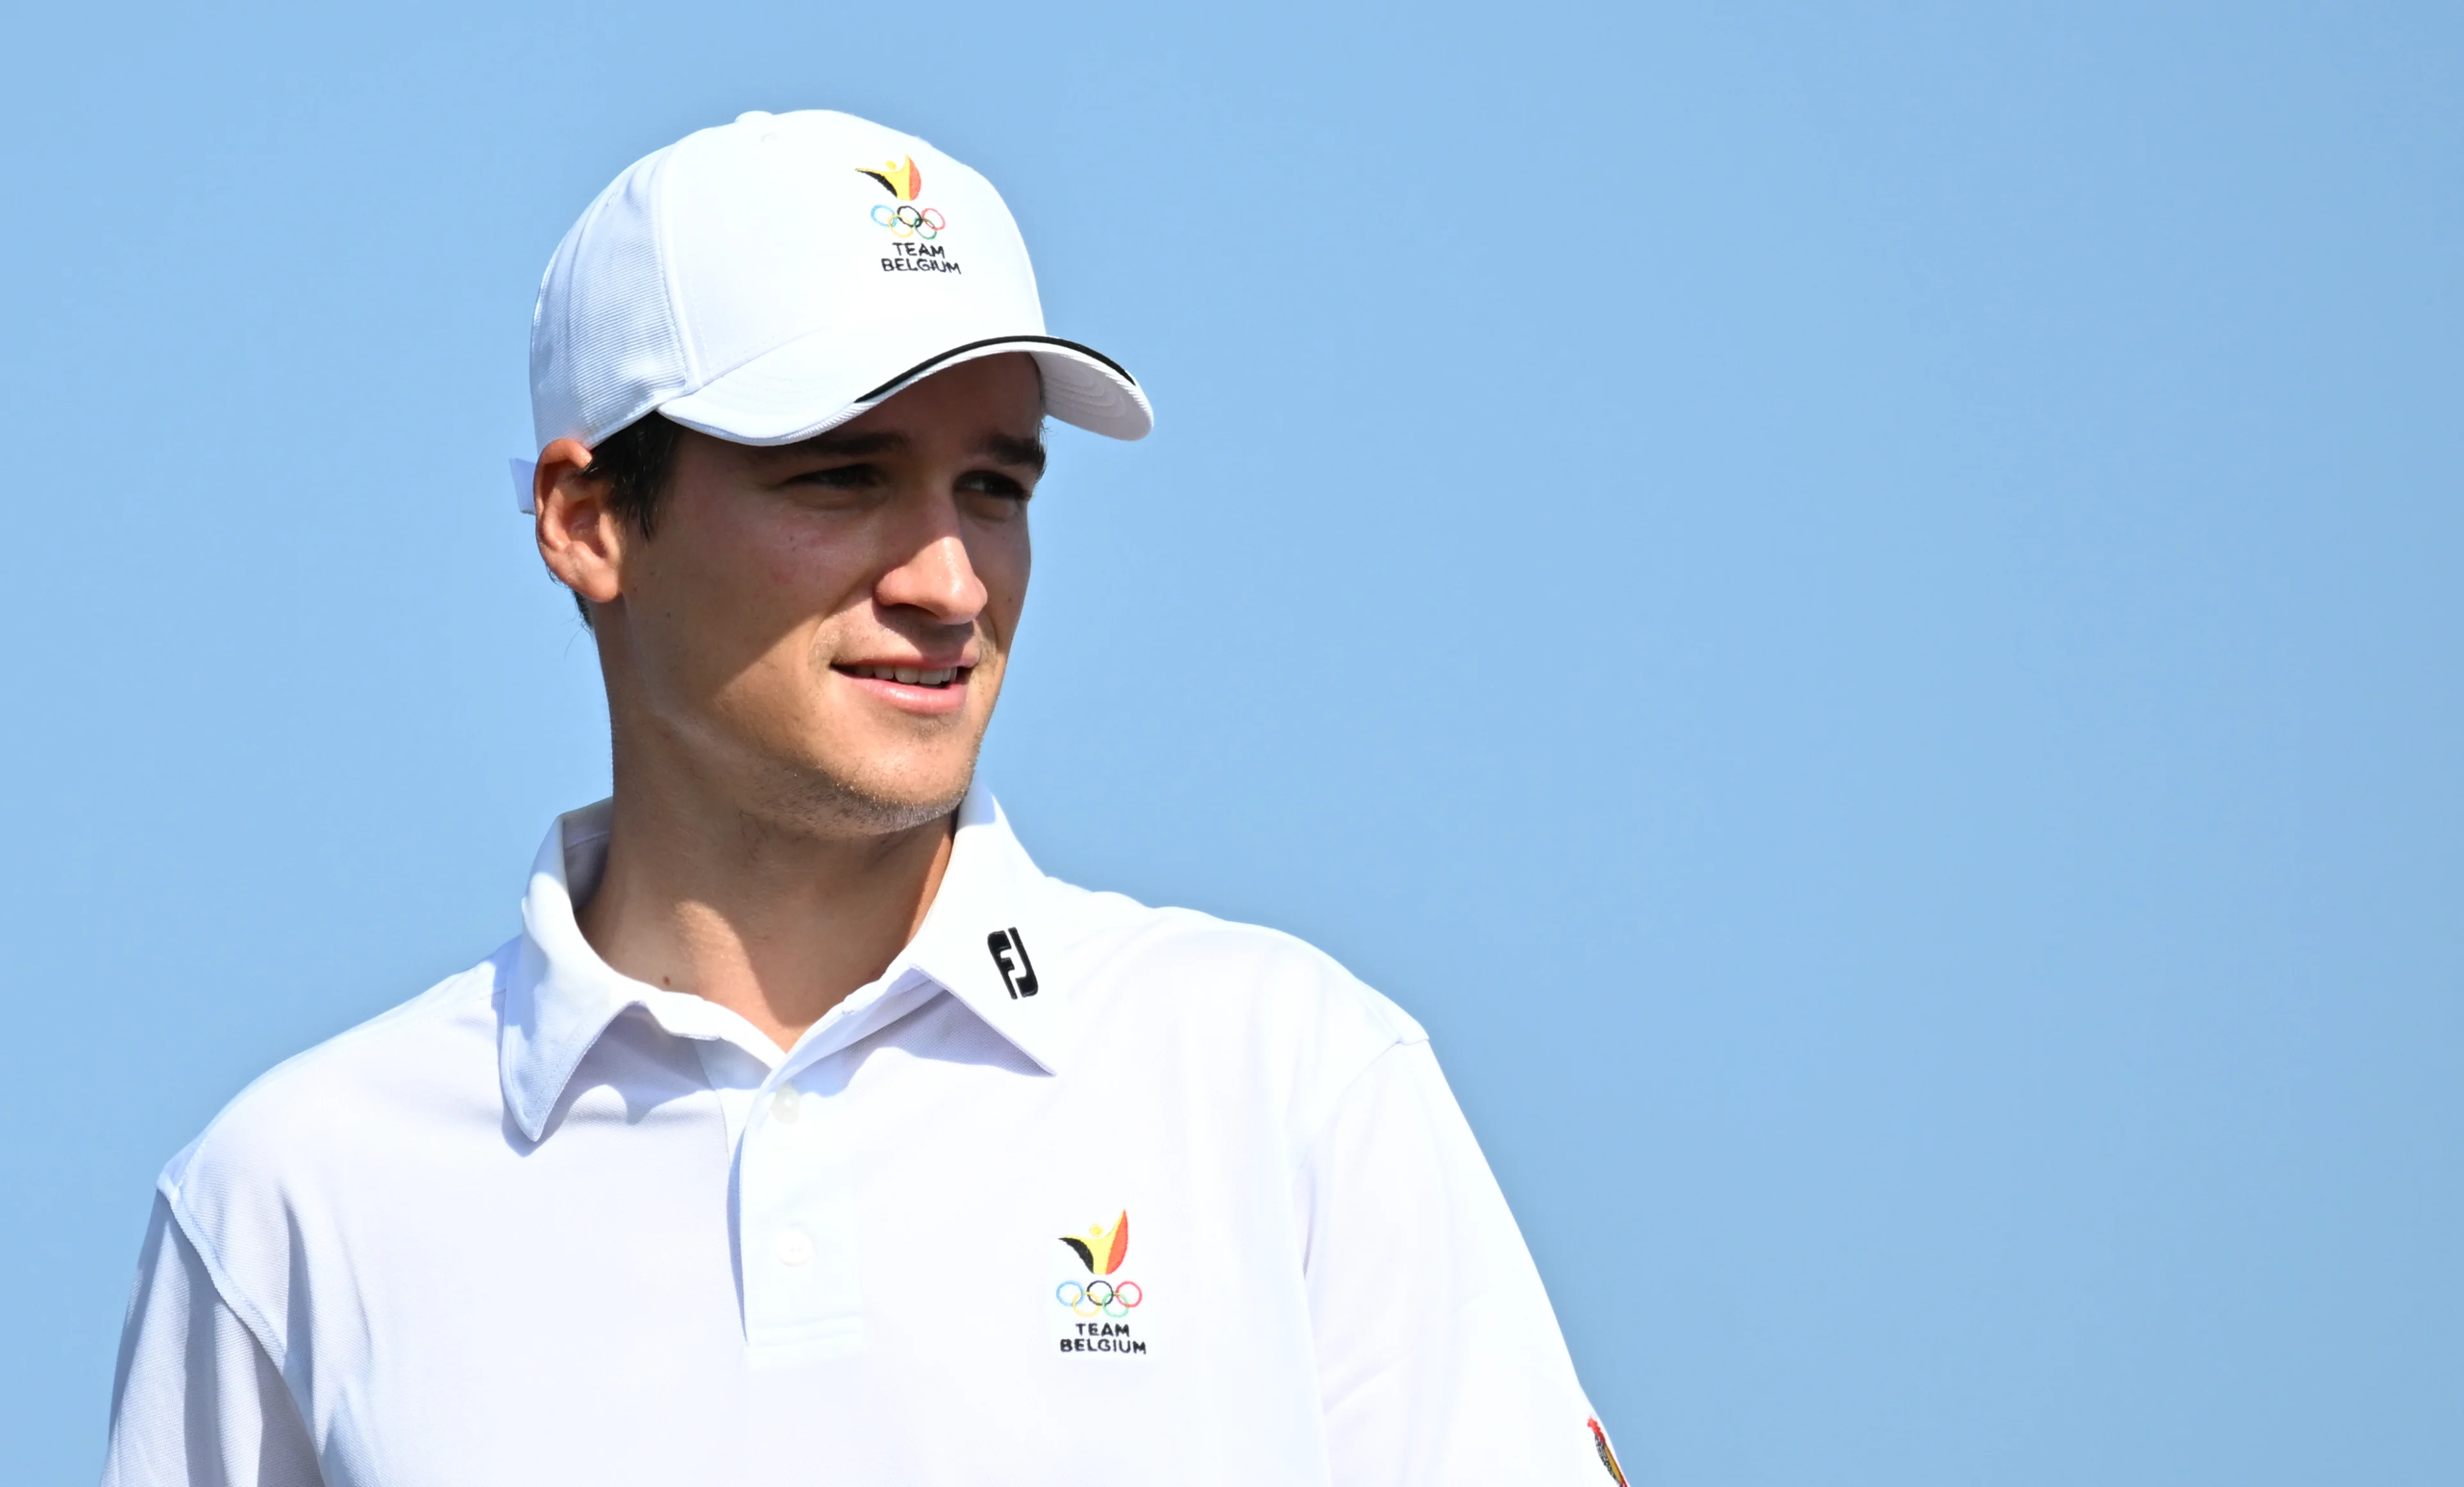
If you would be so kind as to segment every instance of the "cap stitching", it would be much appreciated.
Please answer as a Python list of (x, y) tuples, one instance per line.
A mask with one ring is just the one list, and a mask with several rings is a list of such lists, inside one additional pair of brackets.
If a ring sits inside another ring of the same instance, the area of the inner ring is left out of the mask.
[(651, 180), (650, 206), (653, 250), (657, 256), (661, 279), (669, 308), (671, 332), (676, 339), (690, 390), (697, 390), (704, 385), (702, 362), (678, 282), (671, 237), (671, 217), (665, 178), (667, 167), (674, 162), (674, 148), (664, 151)]

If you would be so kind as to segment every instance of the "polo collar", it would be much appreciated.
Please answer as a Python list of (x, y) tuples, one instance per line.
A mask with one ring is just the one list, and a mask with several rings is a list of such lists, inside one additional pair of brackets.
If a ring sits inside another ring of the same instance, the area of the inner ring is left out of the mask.
[[(1063, 1005), (1035, 952), (1057, 942), (1052, 886), (1019, 844), (996, 800), (979, 782), (961, 803), (952, 856), (922, 926), (881, 976), (832, 1010), (784, 1054), (766, 1054), (780, 1078), (891, 1023), (940, 990), (956, 998), (1047, 1074), (1058, 1074), (1064, 1040)], [(673, 1035), (744, 1042), (761, 1039), (741, 1017), (698, 997), (656, 988), (622, 975), (604, 962), (579, 930), (575, 906), (595, 889), (604, 868), (611, 800), (559, 816), (539, 850), (522, 904), (524, 931), (508, 967), (499, 1034), (500, 1080), (509, 1110), (529, 1140), (539, 1141), (555, 1105), (585, 1054), (617, 1017), (639, 1007)]]

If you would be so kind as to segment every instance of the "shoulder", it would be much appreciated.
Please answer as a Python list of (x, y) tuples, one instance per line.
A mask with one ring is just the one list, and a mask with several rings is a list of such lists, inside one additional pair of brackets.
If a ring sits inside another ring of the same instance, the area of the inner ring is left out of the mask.
[(272, 1164), (355, 1136), (357, 1128), (412, 1101), (431, 1107), (441, 1094), (448, 1097), (472, 1052), (486, 1051), (485, 1078), (493, 1085), (498, 973), (506, 951), (444, 981), (419, 995), (280, 1063), (244, 1088), (165, 1169), (164, 1184), (174, 1192), (203, 1181), (206, 1167)]
[(1315, 1024), (1334, 1024), (1382, 1043), (1423, 1041), (1426, 1032), (1393, 1000), (1363, 983), (1327, 952), (1290, 934), (1186, 908), (1152, 907), (1119, 894), (1085, 890), (1051, 879), (1065, 938), (1062, 945), (1073, 973), (1090, 983), (1143, 987), (1164, 984), (1244, 1017), (1296, 1018)]
[(427, 1131), (473, 1118), (494, 1129), (502, 1120), (495, 1054), (497, 989), (507, 949), (488, 961), (446, 980), (418, 996), (277, 1065), (245, 1088), (165, 1168), (157, 1185), (175, 1220), (228, 1297), (246, 1313), (227, 1267), (246, 1268), (242, 1254), (277, 1253), (317, 1223), (339, 1190), (385, 1165)]
[(1202, 1068), (1278, 1091), (1304, 1126), (1381, 1054), (1397, 1046), (1425, 1043), (1427, 1034), (1407, 1011), (1318, 947), (1285, 932), (1185, 908), (1153, 908), (1117, 894), (1089, 892), (1054, 881), (1055, 922), (1062, 927), (1052, 983), (1078, 1001), (1089, 1041), (1122, 1055), (1155, 1056), (1160, 1043), (1192, 1071)]

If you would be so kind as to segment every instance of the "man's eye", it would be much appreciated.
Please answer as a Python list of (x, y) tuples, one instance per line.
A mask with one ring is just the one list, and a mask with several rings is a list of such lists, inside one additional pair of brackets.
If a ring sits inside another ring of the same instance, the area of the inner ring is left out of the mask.
[(868, 488), (879, 482), (878, 473), (871, 465), (856, 464), (805, 472), (791, 477), (788, 483), (795, 486), (817, 487), (827, 490), (852, 490)]
[(1011, 477), (993, 471), (978, 471), (962, 477), (957, 483), (957, 488), (962, 491), (1023, 500), (1032, 494), (1026, 485)]

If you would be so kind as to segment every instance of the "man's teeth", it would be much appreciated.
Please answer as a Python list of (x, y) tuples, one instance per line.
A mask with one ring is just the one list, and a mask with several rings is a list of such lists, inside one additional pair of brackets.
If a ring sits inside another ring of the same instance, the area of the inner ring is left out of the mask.
[(847, 668), (850, 674), (862, 677), (891, 680), (905, 684), (936, 687), (950, 684), (957, 676), (959, 668), (926, 669), (860, 665)]

